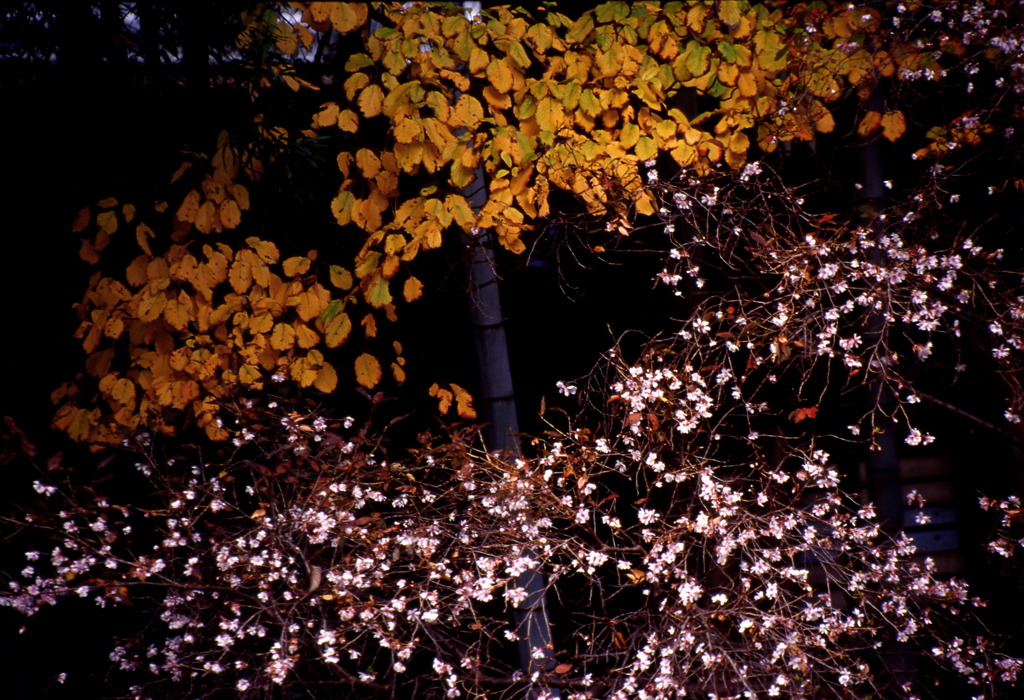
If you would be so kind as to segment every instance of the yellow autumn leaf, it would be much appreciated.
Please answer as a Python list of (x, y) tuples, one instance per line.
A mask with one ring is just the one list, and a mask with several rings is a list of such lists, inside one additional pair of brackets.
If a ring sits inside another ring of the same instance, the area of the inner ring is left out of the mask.
[(331, 265), (329, 269), (329, 275), (331, 284), (337, 288), (346, 291), (352, 288), (353, 284), (353, 278), (351, 273), (346, 269), (337, 265)]
[(283, 263), (283, 270), (285, 275), (289, 277), (293, 277), (305, 274), (310, 269), (310, 258), (303, 256), (296, 256), (286, 259)]
[(236, 229), (241, 222), (241, 211), (236, 201), (232, 199), (226, 199), (219, 205), (218, 212), (218, 216), (223, 227), (227, 229)]
[(472, 397), (469, 392), (459, 385), (454, 383), (449, 384), (455, 396), (457, 414), (464, 419), (468, 420), (472, 420), (476, 418), (477, 414), (472, 404)]
[(351, 191), (343, 190), (331, 201), (331, 210), (335, 217), (338, 224), (342, 226), (349, 224), (352, 220), (352, 216), (356, 203), (356, 199)]
[(362, 90), (358, 98), (359, 109), (365, 117), (373, 117), (381, 114), (382, 107), (384, 99), (384, 94), (379, 85), (370, 85)]
[(831, 133), (835, 127), (835, 122), (832, 114), (828, 109), (823, 109), (815, 120), (815, 128), (818, 132), (825, 133)]
[(904, 134), (906, 130), (906, 121), (903, 113), (899, 110), (887, 111), (880, 121), (883, 131), (882, 135), (891, 142), (894, 142)]
[(471, 130), (476, 129), (479, 125), (483, 118), (484, 112), (482, 106), (478, 100), (470, 95), (463, 94), (456, 103), (452, 113), (453, 126), (464, 127)]
[(277, 323), (274, 328), (270, 338), (270, 343), (271, 347), (277, 350), (286, 350), (292, 348), (295, 343), (295, 332), (292, 326), (286, 323)]
[(137, 308), (137, 317), (144, 322), (148, 322), (153, 321), (160, 317), (167, 303), (167, 297), (160, 291), (156, 291), (148, 287), (140, 293)]
[(330, 8), (329, 15), (330, 20), (335, 30), (342, 34), (350, 33), (361, 27), (366, 22), (368, 15), (368, 4), (361, 2), (336, 2), (328, 4)]
[(429, 395), (438, 399), (439, 403), (439, 412), (443, 415), (447, 413), (451, 405), (453, 398), (453, 394), (448, 390), (441, 387), (436, 383), (431, 385), (428, 391)]
[(392, 361), (391, 366), (392, 374), (397, 384), (403, 384), (406, 378), (405, 370), (398, 364)]
[(73, 409), (68, 423), (67, 432), (70, 438), (78, 442), (83, 442), (87, 440), (91, 431), (93, 420), (93, 414), (85, 409)]
[(314, 347), (319, 343), (320, 337), (316, 332), (304, 324), (300, 323), (295, 323), (293, 327), (296, 343), (300, 348), (307, 349)]
[(319, 112), (315, 114), (313, 118), (314, 126), (325, 127), (334, 126), (337, 122), (340, 111), (338, 104), (333, 102), (329, 102), (324, 104)]
[(318, 390), (325, 393), (330, 393), (334, 391), (337, 385), (338, 381), (337, 373), (334, 367), (330, 363), (324, 362), (313, 382), (313, 386)]
[(718, 9), (718, 14), (722, 21), (729, 26), (733, 27), (739, 24), (741, 16), (740, 9), (740, 4), (738, 0), (721, 0)]
[(291, 363), (289, 370), (291, 378), (302, 387), (307, 387), (313, 384), (320, 370), (319, 361), (313, 358), (313, 353), (317, 351), (311, 351), (310, 356), (300, 357)]
[(238, 378), (240, 382), (246, 385), (251, 385), (259, 381), (261, 377), (261, 373), (259, 368), (248, 364), (240, 367), (238, 371)]
[(355, 373), (357, 382), (361, 385), (369, 389), (374, 388), (380, 381), (382, 377), (382, 370), (379, 362), (374, 356), (367, 353), (362, 353), (355, 361)]
[(513, 77), (511, 69), (504, 59), (495, 58), (488, 63), (486, 70), (487, 77), (493, 87), (500, 93), (507, 93), (512, 89), (513, 83)]
[(118, 223), (116, 212), (112, 211), (105, 211), (97, 215), (96, 222), (101, 231), (111, 234), (117, 231)]
[(94, 265), (98, 263), (101, 258), (91, 240), (86, 239), (82, 243), (79, 251), (79, 255), (82, 260)]
[(183, 222), (192, 223), (195, 219), (200, 205), (201, 197), (199, 192), (193, 189), (185, 197), (175, 215), (177, 219)]
[(423, 129), (420, 120), (407, 116), (398, 121), (393, 132), (394, 136), (398, 143), (407, 144), (420, 140), (423, 135)]
[(252, 285), (253, 277), (252, 261), (249, 257), (239, 254), (231, 265), (228, 275), (228, 280), (233, 290), (239, 294), (245, 294)]
[(337, 124), (338, 128), (345, 132), (354, 133), (358, 130), (358, 115), (351, 110), (347, 109), (340, 112), (337, 119)]
[(166, 302), (163, 313), (165, 319), (169, 326), (174, 329), (179, 331), (185, 329), (190, 319), (189, 307), (190, 303), (189, 297), (182, 291), (177, 299), (170, 299)]
[[(366, 148), (362, 148), (356, 153), (355, 162), (360, 169), (364, 178), (371, 179), (375, 177), (381, 170), (381, 160), (374, 152)], [(396, 130), (396, 139), (397, 137), (397, 128)]]
[(751, 73), (745, 71), (740, 73), (736, 83), (741, 96), (746, 97), (755, 97), (757, 94), (757, 85), (755, 76)]
[(215, 228), (216, 206), (213, 201), (207, 200), (197, 209), (194, 220), (195, 227), (200, 232), (205, 234), (210, 232)]
[(302, 320), (307, 322), (323, 313), (330, 301), (330, 294), (327, 289), (322, 286), (317, 282), (308, 288), (303, 290), (296, 295), (295, 304), (296, 312)]
[(857, 131), (860, 136), (866, 136), (878, 129), (882, 121), (882, 115), (877, 111), (871, 110), (864, 115), (858, 124)]
[(417, 300), (422, 296), (423, 286), (421, 281), (414, 277), (409, 277), (405, 282), (403, 286), (403, 295), (407, 303)]
[(352, 324), (350, 318), (345, 312), (339, 313), (327, 323), (324, 329), (324, 335), (325, 345), (329, 348), (335, 348), (343, 344), (350, 334), (352, 329)]
[(109, 394), (112, 398), (122, 404), (126, 405), (134, 402), (136, 394), (135, 384), (129, 379), (125, 378), (119, 378), (114, 384)]
[(256, 237), (248, 237), (245, 242), (256, 254), (264, 263), (271, 264), (276, 263), (280, 255), (277, 246), (272, 242), (262, 240)]

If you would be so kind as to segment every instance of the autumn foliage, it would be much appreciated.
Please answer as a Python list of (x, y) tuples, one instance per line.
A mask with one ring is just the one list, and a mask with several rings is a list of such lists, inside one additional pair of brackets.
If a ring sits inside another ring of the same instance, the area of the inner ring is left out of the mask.
[[(399, 302), (415, 302), (424, 292), (413, 266), (421, 251), (438, 248), (452, 232), (492, 228), (504, 249), (521, 254), (527, 237), (550, 213), (554, 198), (573, 198), (605, 230), (626, 237), (638, 219), (654, 215), (661, 205), (643, 177), (643, 164), (664, 158), (701, 176), (743, 168), (752, 149), (768, 155), (787, 142), (808, 141), (835, 128), (835, 111), (851, 93), (863, 104), (881, 80), (939, 79), (946, 56), (958, 59), (974, 47), (948, 37), (933, 47), (884, 21), (876, 7), (753, 4), (727, 0), (714, 3), (607, 3), (574, 19), (555, 11), (533, 15), (501, 6), (474, 20), (456, 8), (415, 4), (293, 3), (302, 13), (279, 17), (271, 12), (246, 14), (238, 47), (275, 52), (281, 58), (246, 86), (255, 95), (278, 89), (317, 93), (323, 101), (300, 134), (253, 114), (258, 142), (241, 143), (223, 132), (208, 155), (192, 154), (170, 180), (178, 195), (144, 206), (106, 198), (82, 210), (72, 228), (83, 237), (81, 256), (98, 269), (79, 308), (87, 381), (66, 384), (53, 395), (60, 407), (54, 424), (75, 439), (99, 445), (116, 443), (138, 428), (172, 433), (186, 416), (216, 441), (227, 437), (218, 424), (219, 402), (275, 378), (330, 393), (340, 381), (374, 388), (387, 375), (400, 384), (406, 372), (400, 346), (373, 341), (380, 322), (395, 319)], [(262, 174), (274, 158), (252, 156), (257, 143), (281, 144), (302, 137), (330, 137), (341, 184), (329, 207), (346, 236), (361, 236), (354, 259), (321, 261), (314, 249), (282, 260), (273, 235), (245, 217)], [(299, 78), (292, 61), (316, 42), (330, 42), (344, 68), (342, 77), (329, 88)], [(983, 119), (965, 117), (931, 130), (922, 156), (953, 143), (973, 143), (989, 128)], [(907, 130), (904, 113), (896, 107), (864, 110), (856, 131), (896, 141)], [(355, 330), (367, 339), (360, 352), (336, 353)]]
[[(212, 129), (207, 148), (186, 150), (151, 199), (110, 196), (84, 207), (71, 225), (93, 274), (77, 309), (85, 369), (54, 392), (57, 429), (97, 450), (122, 443), (139, 473), (128, 497), (56, 460), (33, 486), (49, 504), (17, 523), (60, 540), (32, 550), (0, 601), (28, 616), (72, 596), (155, 611), (151, 625), (115, 645), (111, 662), (140, 681), (133, 696), (229, 693), (255, 698), (341, 686), (362, 697), (534, 694), (540, 697), (921, 697), (935, 677), (984, 698), (1008, 692), (1023, 663), (972, 624), (984, 603), (938, 569), (868, 504), (842, 493), (837, 451), (870, 455), (928, 445), (937, 438), (922, 400), (1012, 440), (1023, 410), (1024, 297), (1005, 208), (983, 220), (975, 210), (1024, 188), (1014, 155), (1020, 144), (1024, 23), (999, 3), (714, 2), (608, 2), (573, 17), (553, 9), (494, 7), (472, 18), (453, 4), (305, 2), (271, 4), (240, 16), (235, 49), (252, 72), (223, 82), (251, 102), (244, 125)], [(420, 348), (448, 341), (426, 334), (409, 341), (393, 332), (434, 289), (431, 264), (490, 231), (507, 259), (520, 260), (571, 223), (574, 249), (599, 262), (610, 252), (652, 246), (659, 335), (615, 341), (588, 375), (557, 383), (564, 396), (540, 403), (544, 428), (515, 456), (481, 450), (472, 388), (416, 364)], [(896, 182), (847, 166), (842, 182), (807, 182), (786, 168), (821, 146), (901, 159)], [(542, 572), (547, 600), (558, 601), (549, 649), (533, 649), (534, 676), (514, 661), (527, 572)], [(294, 153), (310, 154), (321, 188), (312, 209), (270, 219)], [(931, 395), (978, 371), (999, 399), (979, 409)], [(1004, 518), (991, 552), (1013, 555), (1020, 500), (982, 499)], [(408, 377), (440, 422), (388, 404)], [(324, 396), (361, 392), (366, 420), (335, 416)], [(971, 96), (933, 113), (924, 101), (942, 80)]]

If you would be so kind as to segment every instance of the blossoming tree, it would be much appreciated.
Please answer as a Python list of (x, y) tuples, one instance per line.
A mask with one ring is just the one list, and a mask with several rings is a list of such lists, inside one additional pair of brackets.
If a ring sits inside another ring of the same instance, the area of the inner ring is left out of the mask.
[[(291, 684), (308, 692), (449, 697), (523, 693), (581, 698), (918, 697), (952, 687), (987, 698), (1013, 685), (1021, 663), (972, 626), (973, 599), (963, 581), (942, 577), (872, 505), (845, 494), (831, 452), (862, 448), (869, 453), (930, 444), (925, 405), (946, 406), (1011, 437), (1024, 401), (1017, 378), (1024, 313), (1017, 251), (1007, 242), (1008, 216), (977, 217), (963, 206), (1011, 199), (1021, 180), (1012, 155), (1020, 109), (1021, 23), (1000, 3), (761, 4), (724, 0), (712, 3), (606, 3), (578, 17), (495, 8), (475, 18), (449, 7), (294, 2), (295, 13), (248, 15), (240, 46), (271, 45), (284, 57), (252, 91), (275, 84), (319, 95), (305, 137), (331, 143), (341, 184), (324, 208), (358, 244), (349, 260), (326, 260), (314, 251), (283, 258), (286, 243), (243, 215), (276, 157), (255, 157), (224, 135), (209, 158), (175, 176), (197, 178), (177, 207), (159, 203), (151, 213), (110, 198), (82, 211), (83, 257), (98, 264), (119, 229), (133, 223), (138, 253), (124, 272), (98, 272), (81, 306), (80, 335), (98, 391), (87, 407), (77, 386), (64, 386), (56, 425), (78, 440), (127, 447), (153, 494), (145, 505), (123, 501), (59, 468), (34, 486), (50, 505), (26, 519), (54, 540), (33, 550), (2, 601), (29, 615), (68, 596), (153, 607), (152, 624), (111, 652), (139, 697), (221, 692), (272, 697)], [(410, 439), (385, 408), (384, 365), (397, 385), (407, 376), (401, 343), (379, 344), (404, 308), (427, 294), (419, 267), (458, 230), (472, 237), (491, 230), (509, 254), (523, 255), (555, 218), (588, 232), (587, 254), (613, 259), (639, 239), (658, 241), (657, 303), (666, 309), (659, 335), (607, 349), (587, 376), (558, 386), (566, 397), (522, 456), (488, 452), (480, 443), (469, 391), (452, 382), (434, 382), (429, 396), (462, 420)], [(520, 585), (529, 571), (544, 574), (551, 641), (524, 670), (512, 652), (523, 635), (510, 613), (534, 594)], [(1004, 429), (976, 406), (951, 404), (931, 388), (938, 381), (995, 369)], [(789, 172), (800, 146), (863, 154), (840, 184)], [(343, 361), (370, 401), (338, 412), (308, 399), (338, 389)], [(938, 81), (968, 95), (937, 123), (927, 104)], [(302, 68), (302, 46), (344, 67), (320, 85)], [(177, 441), (189, 414), (214, 447)], [(282, 143), (299, 136), (260, 117), (260, 138)], [(1013, 526), (1016, 501), (987, 501)], [(472, 185), (484, 192), (478, 209), (463, 194)]]

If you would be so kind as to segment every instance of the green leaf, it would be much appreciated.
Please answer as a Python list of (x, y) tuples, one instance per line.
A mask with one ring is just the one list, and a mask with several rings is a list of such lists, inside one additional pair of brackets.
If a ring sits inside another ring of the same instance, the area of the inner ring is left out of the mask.
[(392, 296), (389, 289), (389, 282), (378, 274), (371, 278), (366, 290), (365, 295), (366, 301), (372, 306), (376, 308), (380, 308), (392, 302)]
[(323, 312), (320, 317), (321, 322), (328, 323), (336, 317), (340, 313), (344, 306), (343, 300), (338, 299), (334, 299), (329, 302), (327, 307)]

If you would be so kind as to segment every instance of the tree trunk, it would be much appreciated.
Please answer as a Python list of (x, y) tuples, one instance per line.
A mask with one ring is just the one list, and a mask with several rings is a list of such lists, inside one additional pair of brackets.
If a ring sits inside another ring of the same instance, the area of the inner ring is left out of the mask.
[[(484, 424), (483, 437), (488, 452), (496, 452), (511, 460), (522, 456), (511, 369), (499, 291), (492, 233), (488, 230), (478, 229), (472, 237), (464, 237), (470, 251), (466, 261), (471, 316), (474, 329), (480, 392), (476, 400)], [(546, 582), (543, 573), (532, 569), (517, 577), (515, 585), (526, 591), (527, 597), (514, 609), (521, 669), (530, 680), (538, 673), (550, 671), (553, 664), (553, 647), (545, 594)], [(483, 173), (478, 169), (476, 181), (463, 192), (474, 211), (478, 211), (487, 199)], [(544, 695), (549, 698), (560, 698), (558, 690), (531, 681), (530, 699)]]

